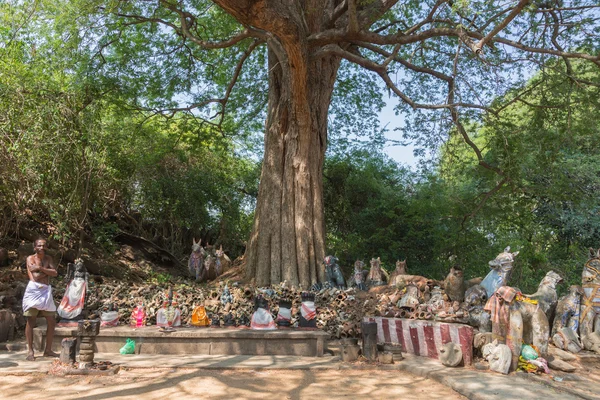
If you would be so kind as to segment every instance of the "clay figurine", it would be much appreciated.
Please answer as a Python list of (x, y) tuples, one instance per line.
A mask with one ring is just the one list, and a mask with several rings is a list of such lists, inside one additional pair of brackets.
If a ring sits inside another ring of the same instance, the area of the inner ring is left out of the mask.
[(402, 261), (398, 260), (396, 262), (396, 267), (394, 271), (390, 274), (389, 283), (392, 284), (395, 280), (396, 276), (403, 275), (407, 275), (407, 266), (406, 259)]
[(229, 257), (224, 253), (222, 245), (221, 244), (219, 249), (215, 251), (216, 261), (216, 270), (217, 276), (221, 275), (228, 270), (231, 264), (231, 261)]
[(380, 257), (376, 258), (378, 259), (373, 258), (370, 262), (371, 267), (367, 279), (367, 284), (369, 287), (385, 285), (386, 283), (386, 278), (385, 274), (379, 265), (381, 264)]
[(465, 293), (466, 288), (463, 275), (463, 271), (457, 265), (451, 268), (444, 282), (444, 289), (446, 294), (451, 301), (457, 301), (462, 302), (464, 301)]
[(353, 284), (357, 287), (358, 290), (362, 290), (364, 291), (368, 289), (365, 284), (366, 276), (365, 276), (368, 271), (364, 270), (364, 261), (357, 260), (354, 264), (354, 271), (352, 280)]

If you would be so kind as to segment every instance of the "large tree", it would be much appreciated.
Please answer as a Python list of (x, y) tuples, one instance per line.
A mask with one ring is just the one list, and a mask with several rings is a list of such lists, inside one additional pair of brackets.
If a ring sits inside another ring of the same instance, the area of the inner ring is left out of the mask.
[[(480, 165), (497, 175), (497, 186), (481, 196), (485, 200), (510, 180), (500, 167), (486, 161), (481, 150), (471, 138), (463, 119), (480, 120), (485, 116), (500, 118), (501, 109), (495, 108), (491, 99), (529, 78), (534, 70), (555, 58), (566, 65), (564, 78), (576, 85), (599, 84), (579, 77), (571, 64), (572, 59), (581, 59), (599, 66), (598, 2), (593, 0), (540, 1), (438, 0), (318, 0), (163, 0), (149, 1), (116, 1), (105, 8), (124, 23), (118, 26), (119, 34), (102, 40), (99, 50), (103, 64), (110, 55), (110, 46), (121, 41), (121, 32), (130, 27), (151, 26), (140, 37), (153, 45), (136, 42), (135, 50), (156, 63), (168, 64), (170, 55), (182, 50), (201, 66), (195, 78), (213, 81), (214, 85), (191, 96), (189, 105), (174, 104), (160, 108), (150, 100), (137, 98), (142, 105), (159, 112), (194, 111), (194, 115), (220, 128), (230, 112), (239, 113), (244, 104), (240, 103), (232, 110), (236, 86), (251, 87), (252, 78), (256, 79), (256, 93), (239, 92), (260, 104), (263, 87), (267, 90), (264, 156), (253, 230), (247, 246), (246, 260), (247, 274), (260, 285), (286, 281), (306, 286), (324, 279), (322, 260), (325, 254), (322, 171), (327, 144), (330, 107), (338, 76), (344, 68), (381, 78), (381, 86), (399, 98), (398, 111), (407, 113), (406, 135), (428, 144), (446, 140), (449, 131), (459, 135), (472, 149)], [(181, 96), (182, 89), (201, 85), (188, 79), (187, 86), (170, 79), (168, 85), (155, 85), (141, 90), (156, 96), (168, 93)], [(139, 66), (129, 72), (132, 87), (141, 73), (169, 74), (170, 68), (145, 69)], [(219, 66), (224, 61), (231, 63), (230, 69)], [(174, 45), (173, 36), (181, 42), (178, 48)], [(266, 75), (266, 88), (259, 78)], [(152, 56), (160, 51), (163, 58)], [(511, 93), (517, 100), (521, 93)]]

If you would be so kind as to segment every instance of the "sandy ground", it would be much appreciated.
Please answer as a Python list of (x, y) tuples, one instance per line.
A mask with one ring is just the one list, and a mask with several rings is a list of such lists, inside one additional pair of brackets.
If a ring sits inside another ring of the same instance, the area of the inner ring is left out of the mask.
[(113, 377), (59, 377), (46, 375), (0, 376), (0, 399), (79, 399), (83, 400), (100, 399), (185, 399), (189, 398), (216, 399), (263, 399), (273, 395), (275, 399), (309, 399), (313, 400), (336, 399), (383, 399), (452, 400), (465, 398), (449, 388), (434, 381), (398, 371), (354, 370), (277, 370), (249, 371), (178, 369), (137, 369), (121, 372)]

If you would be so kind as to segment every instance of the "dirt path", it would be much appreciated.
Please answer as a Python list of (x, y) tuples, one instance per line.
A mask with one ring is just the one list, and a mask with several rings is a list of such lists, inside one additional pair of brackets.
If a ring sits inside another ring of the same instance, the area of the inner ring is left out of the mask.
[(151, 399), (263, 399), (273, 395), (275, 399), (307, 399), (314, 400), (337, 399), (384, 399), (451, 400), (466, 399), (451, 389), (431, 380), (396, 371), (358, 370), (280, 370), (246, 371), (182, 369), (137, 369), (122, 372), (112, 377), (58, 377), (46, 375), (0, 376), (0, 396), (4, 399), (65, 399)]

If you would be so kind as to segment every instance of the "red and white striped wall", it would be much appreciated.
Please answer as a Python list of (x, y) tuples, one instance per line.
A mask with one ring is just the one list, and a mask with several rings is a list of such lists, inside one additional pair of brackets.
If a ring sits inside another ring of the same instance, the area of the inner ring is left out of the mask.
[(378, 317), (364, 317), (365, 322), (377, 322), (378, 342), (388, 344), (401, 344), (404, 352), (436, 359), (439, 359), (439, 351), (444, 344), (452, 342), (460, 346), (462, 352), (465, 365), (471, 365), (473, 358), (473, 328), (468, 325), (421, 320)]

